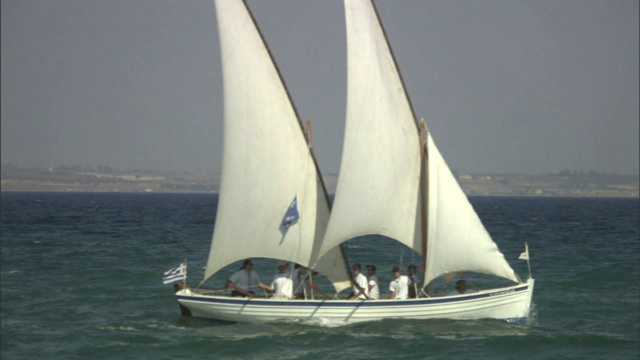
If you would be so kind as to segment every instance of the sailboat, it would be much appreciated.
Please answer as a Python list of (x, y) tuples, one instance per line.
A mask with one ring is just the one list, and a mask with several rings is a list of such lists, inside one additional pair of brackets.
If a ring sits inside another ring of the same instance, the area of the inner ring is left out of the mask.
[[(248, 8), (243, 1), (215, 0), (221, 44), (224, 86), (224, 150), (219, 204), (212, 242), (203, 282), (227, 265), (249, 257), (264, 257), (300, 263), (327, 277), (337, 293), (332, 299), (281, 300), (264, 297), (240, 298), (198, 287), (179, 286), (175, 295), (185, 314), (197, 317), (238, 322), (320, 319), (352, 323), (392, 318), (415, 319), (447, 318), (452, 319), (493, 318), (522, 323), (528, 319), (534, 285), (533, 277), (522, 281), (508, 263), (485, 228), (446, 164), (423, 121), (417, 121), (374, 4), (369, 0), (345, 0), (348, 66), (347, 112), (343, 156), (334, 202), (331, 209), (311, 147), (275, 64)], [(378, 235), (392, 239), (410, 248), (423, 258), (424, 279), (418, 297), (410, 299), (345, 300), (336, 295), (350, 286), (349, 268), (342, 246), (347, 240), (367, 235)], [(492, 275), (512, 281), (512, 285), (465, 294), (437, 296), (430, 293), (428, 286), (433, 280), (460, 272), (473, 272)], [(293, 202), (297, 201), (301, 213), (295, 224), (285, 232), (281, 225), (283, 213)]]

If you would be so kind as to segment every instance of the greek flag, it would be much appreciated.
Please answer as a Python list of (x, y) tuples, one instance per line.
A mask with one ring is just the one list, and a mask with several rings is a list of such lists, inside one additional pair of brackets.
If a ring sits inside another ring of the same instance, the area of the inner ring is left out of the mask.
[(163, 280), (163, 284), (168, 284), (182, 280), (186, 280), (187, 274), (187, 268), (186, 264), (182, 263), (177, 267), (164, 272)]
[(286, 212), (282, 221), (282, 226), (281, 224), (282, 229), (286, 232), (290, 226), (291, 226), (297, 222), (300, 216), (299, 217), (299, 212), (297, 206), (297, 195), (296, 195), (293, 200)]

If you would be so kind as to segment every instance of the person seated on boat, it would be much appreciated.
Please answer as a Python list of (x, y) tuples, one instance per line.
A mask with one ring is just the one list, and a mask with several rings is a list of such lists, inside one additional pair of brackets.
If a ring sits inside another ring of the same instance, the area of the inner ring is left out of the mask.
[(418, 276), (418, 271), (416, 266), (412, 264), (408, 266), (408, 273), (407, 277), (409, 278), (408, 293), (408, 298), (417, 298), (417, 294), (419, 294), (420, 284)]
[(448, 294), (451, 295), (458, 295), (472, 293), (476, 292), (476, 290), (467, 288), (466, 280), (462, 279), (456, 282), (456, 289)]
[(227, 282), (226, 287), (234, 289), (231, 294), (233, 297), (255, 297), (255, 292), (248, 289), (258, 286), (261, 283), (258, 274), (253, 269), (254, 265), (251, 259), (246, 259), (243, 263), (242, 268), (230, 277)]
[(408, 295), (408, 289), (409, 279), (407, 276), (401, 275), (400, 266), (393, 266), (392, 271), (394, 278), (390, 283), (389, 289), (391, 293), (390, 294), (390, 299), (396, 299), (400, 300), (407, 299)]
[(291, 279), (291, 275), (287, 270), (288, 266), (287, 262), (279, 262), (277, 268), (279, 273), (274, 276), (270, 286), (260, 283), (257, 285), (261, 288), (274, 293), (271, 298), (280, 299), (291, 299), (293, 296), (293, 280)]
[(378, 284), (379, 280), (375, 274), (376, 273), (376, 269), (375, 265), (366, 265), (368, 278), (368, 288), (369, 296), (371, 300), (375, 300), (379, 299), (379, 288)]
[(369, 298), (368, 289), (368, 283), (367, 279), (361, 272), (361, 264), (355, 264), (352, 268), (354, 274), (354, 278), (352, 280), (353, 286), (353, 290), (347, 300), (356, 300), (354, 299), (363, 300)]

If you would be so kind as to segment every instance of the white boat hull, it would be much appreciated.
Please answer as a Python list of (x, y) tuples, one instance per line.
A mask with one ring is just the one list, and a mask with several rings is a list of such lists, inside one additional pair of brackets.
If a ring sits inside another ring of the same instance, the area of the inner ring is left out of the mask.
[(516, 323), (526, 323), (529, 313), (534, 284), (534, 279), (529, 279), (526, 283), (500, 289), (486, 290), (464, 295), (398, 300), (364, 300), (360, 301), (346, 300), (279, 300), (259, 298), (236, 298), (225, 296), (215, 296), (200, 294), (190, 289), (183, 289), (176, 293), (179, 303), (188, 309), (194, 317), (227, 321), (252, 323), (276, 321), (313, 319), (353, 323), (389, 319), (473, 319), (488, 318), (501, 319)]

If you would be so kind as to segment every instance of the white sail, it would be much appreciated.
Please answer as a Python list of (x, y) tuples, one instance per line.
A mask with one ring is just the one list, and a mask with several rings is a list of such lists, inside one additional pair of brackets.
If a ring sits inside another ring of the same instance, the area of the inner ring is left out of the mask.
[[(313, 266), (320, 255), (324, 254), (316, 269), (340, 279), (346, 270), (339, 244), (358, 235), (379, 234), (396, 239), (426, 257), (426, 283), (441, 275), (447, 276), (462, 270), (493, 274), (518, 281), (480, 221), (430, 137), (420, 140), (410, 104), (374, 7), (370, 0), (345, 0), (349, 64), (347, 124), (340, 177), (334, 206), (328, 226), (329, 206), (313, 158), (295, 125), (297, 118), (270, 58), (243, 4), (229, 0), (217, 0), (222, 42), (225, 83), (225, 149), (219, 209), (207, 273), (212, 274), (222, 266), (248, 256), (289, 257), (303, 264), (308, 260)], [(535, 280), (530, 277), (527, 281), (497, 289), (480, 289), (473, 293), (411, 299), (348, 300), (336, 299), (284, 301), (266, 297), (233, 297), (203, 288), (175, 288), (183, 315), (230, 321), (253, 322), (318, 319), (322, 321), (361, 322), (388, 319), (470, 319), (493, 318), (520, 323), (528, 319)], [(295, 193), (298, 197), (300, 217), (284, 236), (273, 231), (279, 224)], [(309, 245), (322, 236), (326, 230), (323, 246)], [(420, 150), (426, 150), (426, 157), (421, 161)], [(344, 282), (334, 283), (339, 291)]]
[(420, 164), (420, 149), (418, 133), (412, 110), (384, 34), (374, 9), (369, 1), (356, 1), (346, 0), (345, 4), (347, 39), (348, 82), (346, 127), (340, 173), (330, 221), (323, 245), (324, 252), (349, 239), (366, 234), (380, 234), (394, 239), (421, 253), (421, 242), (416, 240), (415, 230)]
[(516, 275), (497, 248), (435, 146), (430, 136), (426, 146), (428, 189), (425, 193), (428, 211), (424, 215), (420, 209), (420, 142), (417, 125), (395, 61), (373, 4), (370, 0), (345, 0), (348, 54), (348, 93), (346, 129), (340, 175), (331, 218), (323, 246), (323, 250), (360, 235), (379, 234), (393, 238), (425, 256), (421, 230), (426, 226), (428, 239), (425, 284), (437, 276), (456, 271), (473, 271), (497, 275), (518, 282)]
[(428, 239), (425, 284), (438, 276), (459, 271), (467, 271), (491, 274), (519, 282), (514, 272), (481, 222), (478, 216), (454, 177), (430, 136), (427, 141), (428, 165)]
[[(221, 49), (224, 93), (224, 136), (223, 159), (219, 201), (213, 237), (203, 282), (226, 265), (248, 257), (261, 257), (287, 260), (308, 266), (316, 262), (321, 239), (325, 231), (330, 211), (324, 188), (311, 152), (307, 144), (297, 115), (271, 56), (245, 3), (241, 1), (215, 0)], [(339, 290), (348, 287), (349, 273), (341, 249), (335, 248), (316, 265), (315, 269), (329, 278)], [(297, 195), (300, 219), (285, 232), (281, 227), (284, 214)]]

